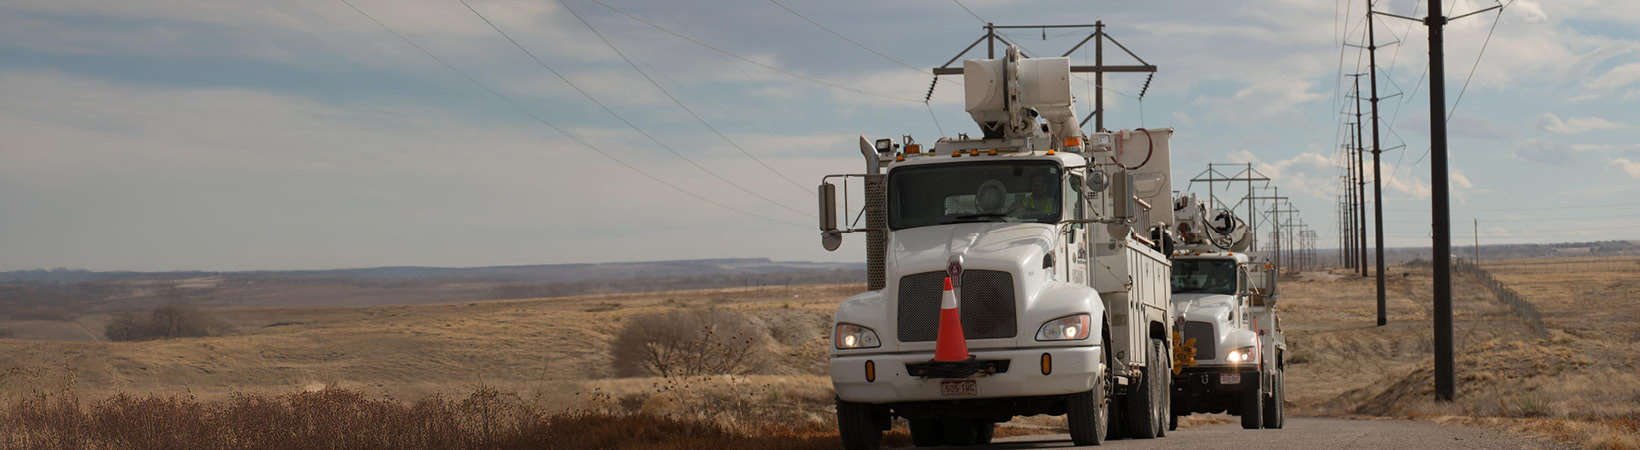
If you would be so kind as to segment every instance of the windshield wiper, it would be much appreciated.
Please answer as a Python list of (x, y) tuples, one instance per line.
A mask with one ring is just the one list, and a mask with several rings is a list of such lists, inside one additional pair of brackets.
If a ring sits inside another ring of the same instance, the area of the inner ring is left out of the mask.
[(967, 214), (954, 217), (957, 221), (970, 221), (976, 219), (995, 219), (993, 220), (985, 220), (988, 222), (1001, 222), (1003, 218), (1007, 217), (1007, 214), (997, 213), (980, 213), (978, 214)]

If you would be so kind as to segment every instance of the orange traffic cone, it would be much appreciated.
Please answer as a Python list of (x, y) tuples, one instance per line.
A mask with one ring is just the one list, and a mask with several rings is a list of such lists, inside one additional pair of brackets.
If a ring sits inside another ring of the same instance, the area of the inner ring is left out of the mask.
[(966, 341), (963, 334), (957, 300), (952, 288), (951, 279), (947, 277), (944, 284), (939, 324), (934, 361), (939, 362), (959, 362), (968, 360), (970, 356), (966, 347)]

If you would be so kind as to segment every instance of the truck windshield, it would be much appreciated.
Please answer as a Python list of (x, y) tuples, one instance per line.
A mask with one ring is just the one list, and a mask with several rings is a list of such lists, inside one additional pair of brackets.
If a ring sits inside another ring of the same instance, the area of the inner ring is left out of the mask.
[(1229, 259), (1182, 259), (1174, 261), (1172, 269), (1172, 293), (1200, 293), (1234, 295), (1237, 290), (1236, 261)]
[(1061, 216), (1062, 168), (1054, 161), (994, 161), (936, 164), (909, 167), (892, 171), (889, 176), (888, 191), (889, 226), (892, 230), (945, 224), (977, 222), (1016, 222), (1057, 223)]

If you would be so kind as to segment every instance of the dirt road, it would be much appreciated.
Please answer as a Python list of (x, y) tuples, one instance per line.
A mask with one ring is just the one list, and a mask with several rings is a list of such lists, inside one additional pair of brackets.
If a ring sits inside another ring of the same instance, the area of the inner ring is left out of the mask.
[[(1398, 420), (1359, 420), (1289, 417), (1284, 430), (1242, 430), (1238, 424), (1213, 425), (1171, 432), (1162, 439), (1108, 441), (1104, 446), (1087, 448), (1150, 449), (1178, 448), (1205, 449), (1261, 450), (1356, 449), (1434, 450), (1441, 449), (1530, 449), (1559, 448), (1554, 443), (1523, 438), (1496, 431), (1471, 428), (1447, 427), (1425, 422)], [(998, 439), (996, 444), (987, 448), (1021, 449), (1073, 447), (1067, 434), (1017, 437)]]

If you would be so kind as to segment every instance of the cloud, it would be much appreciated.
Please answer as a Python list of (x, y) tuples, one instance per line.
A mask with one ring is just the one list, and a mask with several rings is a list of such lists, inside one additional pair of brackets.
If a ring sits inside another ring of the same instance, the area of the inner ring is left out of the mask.
[(1532, 138), (1521, 141), (1514, 147), (1513, 152), (1514, 157), (1526, 161), (1553, 166), (1567, 167), (1573, 165), (1576, 161), (1575, 155), (1577, 151), (1572, 146), (1560, 141)]
[[(1446, 124), (1449, 137), (1460, 137), (1484, 140), (1511, 140), (1518, 139), (1519, 135), (1514, 128), (1503, 125), (1492, 119), (1475, 115), (1460, 112), (1453, 114)], [(1430, 131), (1429, 114), (1425, 111), (1417, 115), (1402, 121), (1399, 126), (1418, 134), (1428, 135)]]
[(1591, 89), (1598, 90), (1612, 90), (1625, 87), (1640, 82), (1640, 62), (1635, 62), (1616, 67), (1605, 73), (1587, 82), (1586, 86)]
[(1266, 121), (1275, 117), (1298, 112), (1300, 106), (1328, 98), (1327, 94), (1311, 91), (1315, 86), (1313, 82), (1299, 80), (1290, 75), (1274, 79), (1254, 82), (1246, 85), (1228, 97), (1201, 96), (1194, 100), (1193, 104), (1212, 109), (1211, 116), (1233, 124), (1241, 124)]
[(1571, 118), (1563, 120), (1551, 113), (1542, 113), (1531, 120), (1531, 125), (1538, 130), (1559, 135), (1581, 134), (1589, 131), (1626, 129), (1631, 127), (1626, 124), (1612, 122), (1599, 117)]
[(1255, 170), (1270, 179), (1281, 188), (1284, 195), (1292, 197), (1304, 197), (1323, 200), (1332, 200), (1338, 180), (1335, 174), (1338, 165), (1326, 156), (1313, 152), (1307, 152), (1289, 158), (1268, 163), (1261, 162), (1258, 157), (1250, 152), (1243, 150), (1226, 153), (1226, 159), (1233, 163), (1252, 163)]
[[(474, 265), (585, 261), (588, 257), (624, 259), (679, 258), (706, 255), (707, 243), (691, 240), (689, 253), (671, 247), (646, 225), (654, 217), (668, 217), (669, 229), (713, 237), (725, 251), (751, 257), (806, 249), (786, 227), (720, 209), (646, 179), (540, 126), (511, 117), (466, 116), (400, 99), (337, 104), (240, 88), (160, 89), (57, 74), (0, 75), (0, 134), (8, 137), (0, 157), (0, 208), (9, 211), (0, 221), (9, 232), (0, 238), (0, 268), (69, 266), (99, 269), (134, 269), (342, 267), (393, 264)], [(669, 182), (735, 207), (799, 223), (809, 221), (735, 190), (618, 130), (568, 127), (579, 136)], [(810, 196), (744, 157), (712, 158), (710, 154), (695, 159), (805, 213), (811, 206)], [(826, 155), (769, 160), (798, 180), (812, 180), (829, 171), (859, 165), (849, 155), (833, 152)], [(813, 146), (836, 145), (833, 139), (798, 136), (787, 140)], [(672, 135), (680, 140), (710, 141), (717, 138), (700, 133)], [(743, 247), (735, 234), (744, 234), (761, 247)], [(752, 145), (772, 145), (749, 137)]]
[(1617, 158), (1610, 161), (1610, 166), (1614, 167), (1634, 178), (1640, 178), (1640, 161), (1635, 161), (1624, 158)]
[(1405, 170), (1390, 174), (1385, 180), (1384, 186), (1391, 192), (1399, 193), (1411, 199), (1420, 200), (1429, 198), (1431, 194), (1431, 188), (1427, 182), (1411, 174), (1409, 170)]

